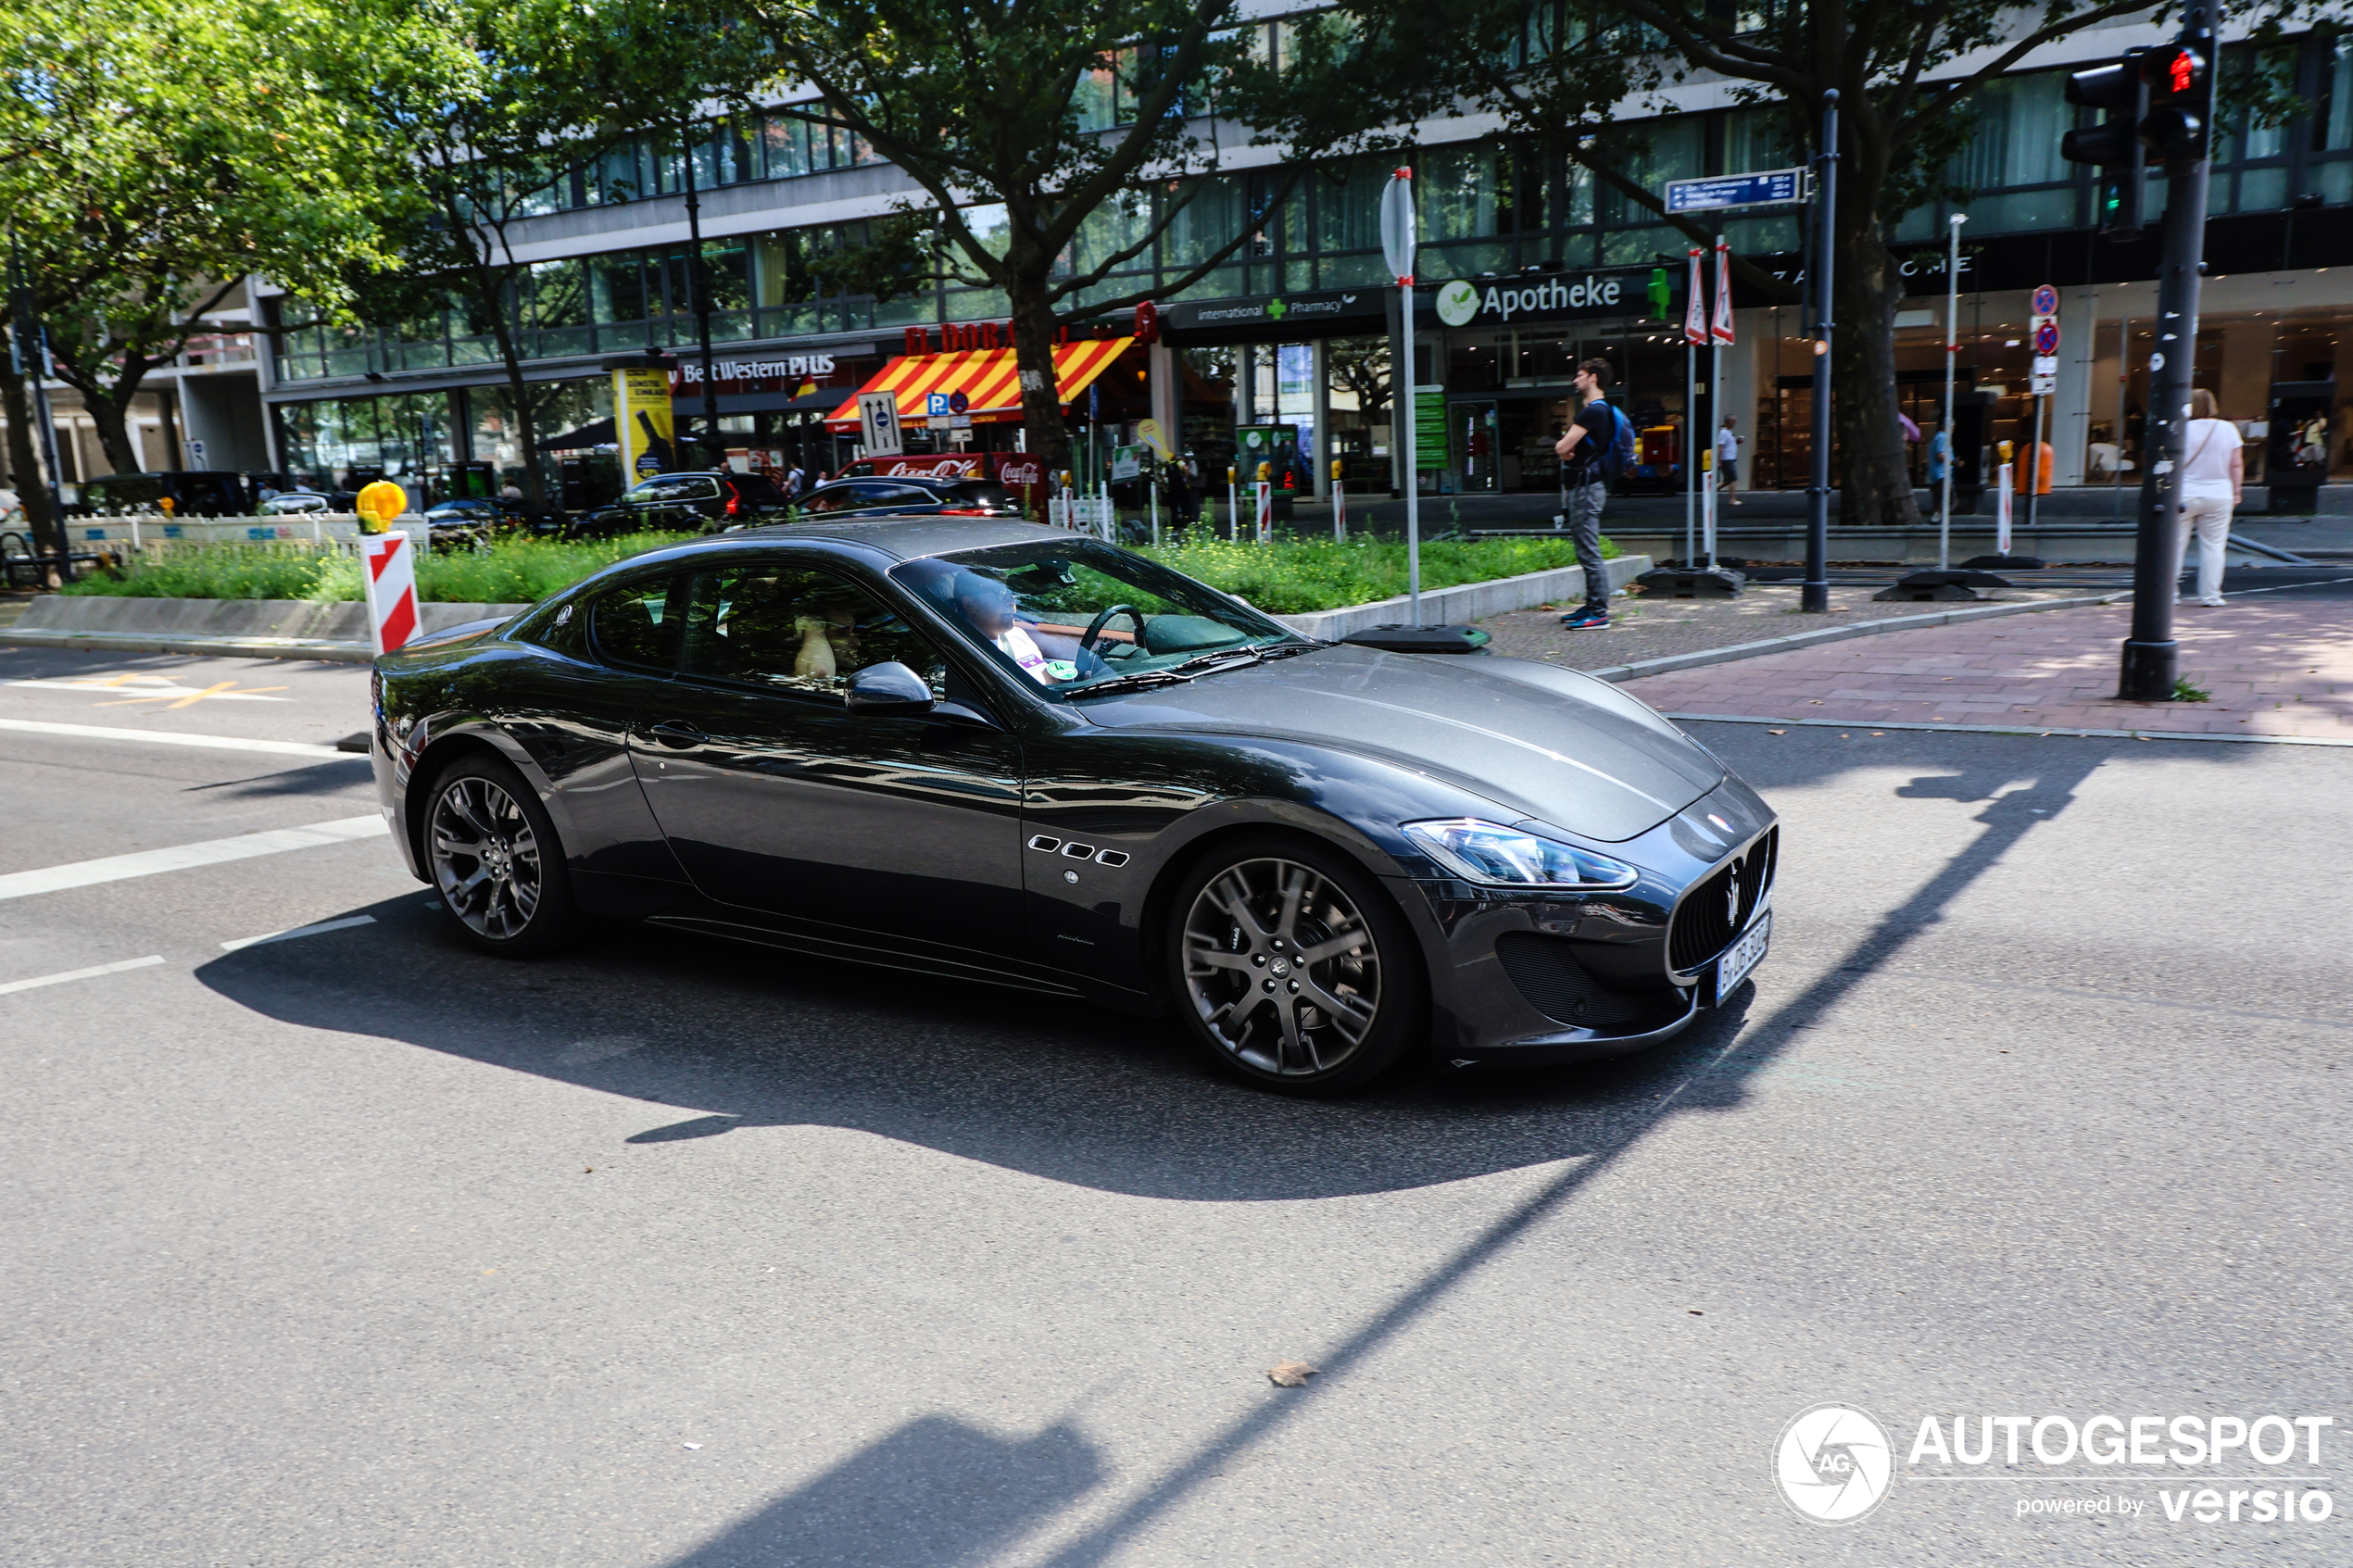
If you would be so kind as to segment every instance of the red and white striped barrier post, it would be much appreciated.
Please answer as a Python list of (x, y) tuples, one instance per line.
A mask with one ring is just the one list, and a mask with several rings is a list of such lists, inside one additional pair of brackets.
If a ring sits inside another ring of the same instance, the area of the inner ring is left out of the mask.
[(1343, 476), (1344, 467), (1342, 459), (1333, 458), (1331, 464), (1334, 538), (1336, 542), (1346, 542), (1347, 527)]
[(1261, 462), (1255, 487), (1255, 543), (1268, 546), (1272, 539), (1273, 508), (1271, 475), (1271, 463)]
[(381, 655), (402, 647), (419, 630), (412, 540), (406, 532), (364, 535), (359, 540), (364, 592), (374, 650)]

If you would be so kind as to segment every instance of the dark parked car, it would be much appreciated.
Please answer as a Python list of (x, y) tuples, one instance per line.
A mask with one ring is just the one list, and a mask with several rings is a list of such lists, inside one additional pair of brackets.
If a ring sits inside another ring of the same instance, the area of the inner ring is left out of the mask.
[(691, 531), (718, 529), (783, 520), (788, 513), (787, 498), (766, 475), (724, 471), (698, 471), (654, 475), (630, 487), (617, 501), (575, 519), (571, 530), (576, 535), (610, 534), (648, 530)]
[(800, 510), (810, 517), (875, 514), (1018, 518), (1021, 514), (1020, 501), (1006, 486), (991, 479), (896, 477), (884, 478), (853, 478), (818, 486), (800, 500)]
[(535, 508), (526, 498), (504, 497), (451, 497), (436, 503), (422, 514), (436, 525), (467, 526), (490, 533), (526, 531), (543, 533), (561, 533), (567, 521), (560, 510), (544, 505)]
[(380, 791), (411, 872), (435, 887), (456, 932), (493, 953), (546, 952), (591, 915), (1149, 1011), (1172, 1009), (1212, 1058), (1250, 1081), (1300, 1093), (1344, 1089), (1416, 1051), (1464, 1070), (1600, 1058), (1660, 1041), (1733, 992), (1766, 950), (1778, 831), (1773, 811), (1710, 753), (1618, 687), (1574, 671), (1523, 660), (1400, 654), (1309, 640), (1242, 603), (1135, 554), (1060, 530), (986, 520), (915, 518), (749, 531), (663, 547), (620, 562), (511, 620), (445, 631), (375, 661), (372, 756)]
[(170, 515), (181, 517), (231, 517), (249, 515), (251, 500), (244, 475), (232, 471), (183, 470), (148, 473), (116, 473), (87, 479), (81, 484), (78, 511), (83, 515), (162, 514), (167, 498), (171, 502)]

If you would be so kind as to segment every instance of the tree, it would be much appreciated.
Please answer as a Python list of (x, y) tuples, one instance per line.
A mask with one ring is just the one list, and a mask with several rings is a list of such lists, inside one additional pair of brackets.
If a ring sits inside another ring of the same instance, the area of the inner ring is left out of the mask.
[[(333, 270), (369, 248), (364, 189), (348, 176), (367, 163), (366, 138), (324, 81), (349, 32), (316, 0), (197, 6), (183, 0), (10, 0), (0, 7), (0, 194), (31, 313), (44, 322), (57, 374), (81, 393), (112, 466), (139, 467), (126, 416), (149, 370), (178, 357), (201, 320), (257, 269), (332, 290)], [(32, 415), (21, 376), (0, 377), (11, 429), (29, 431)], [(19, 486), (37, 528), (49, 524), (51, 547), (60, 547), (43, 483)], [(27, 479), (38, 470), (19, 451), (13, 463)]]
[[(780, 111), (861, 138), (918, 184), (925, 204), (882, 229), (874, 245), (833, 261), (831, 273), (888, 290), (938, 278), (1001, 292), (1010, 312), (1025, 426), (1050, 470), (1064, 466), (1069, 444), (1057, 394), (1052, 348), (1057, 328), (1189, 286), (1234, 257), (1288, 189), (1300, 161), (1333, 155), (1364, 141), (1363, 127), (1281, 107), (1288, 94), (1314, 96), (1335, 61), (1324, 27), (1313, 21), (1290, 31), (1288, 57), (1266, 58), (1235, 0), (767, 0), (752, 11), (781, 79), (818, 94)], [(1283, 126), (1295, 170), (1244, 196), (1239, 211), (1211, 216), (1233, 188), (1219, 184), (1222, 132), (1201, 122), (1210, 113), (1256, 128), (1261, 142)], [(1104, 282), (1179, 224), (1214, 231), (1175, 282), (1128, 293), (1106, 292)]]
[(674, 130), (691, 105), (740, 71), (734, 31), (696, 0), (610, 8), (585, 0), (379, 0), (387, 7), (385, 35), (367, 93), (379, 132), (397, 163), (396, 195), (430, 214), (431, 223), (414, 231), (398, 265), (409, 276), (458, 296), (476, 327), (493, 337), (505, 371), (508, 406), (522, 446), (526, 493), (535, 504), (546, 500), (537, 427), (543, 395), (524, 375), (526, 318), (551, 307), (517, 249), (516, 226), (544, 211), (544, 194), (556, 177), (634, 139), (645, 125)]
[[(1499, 116), (1506, 131), (1554, 149), (1638, 207), (1666, 218), (1660, 194), (1640, 177), (1641, 136), (1612, 122), (1661, 86), (1706, 73), (1739, 84), (1737, 97), (1779, 117), (1781, 140), (1793, 159), (1814, 145), (1824, 93), (1840, 92), (1840, 163), (1835, 232), (1833, 399), (1843, 469), (1843, 521), (1913, 525), (1919, 521), (1897, 418), (1893, 341), (1904, 284), (1888, 240), (1906, 211), (1951, 192), (1944, 170), (1975, 130), (1963, 107), (1973, 92), (2045, 45), (2088, 28), (2163, 11), (2153, 0), (2045, 0), (2039, 9), (1996, 0), (1790, 0), (1752, 9), (1707, 0), (1599, 0), (1567, 11), (1550, 0), (1477, 0), (1439, 9), (1398, 0), (1344, 0), (1343, 10), (1362, 34), (1361, 100), (1419, 115), (1453, 106)], [(1743, 262), (1743, 280), (1768, 298), (1793, 299), (1790, 285)], [(1711, 243), (1711, 232), (1685, 219), (1667, 219), (1696, 243)]]

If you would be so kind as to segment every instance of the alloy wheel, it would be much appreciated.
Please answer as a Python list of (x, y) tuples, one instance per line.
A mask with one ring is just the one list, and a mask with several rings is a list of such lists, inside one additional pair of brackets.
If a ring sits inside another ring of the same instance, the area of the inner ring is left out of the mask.
[(510, 941), (526, 930), (539, 907), (544, 890), (544, 871), (537, 835), (515, 798), (496, 782), (477, 775), (459, 776), (439, 794), (429, 824), (430, 854), (436, 885), (448, 909), (473, 933), (491, 941)]
[(1381, 1005), (1381, 965), (1378, 944), (1365, 916), (1337, 882), (1313, 867), (1286, 858), (1239, 860), (1212, 877), (1196, 897), (1185, 923), (1184, 975), (1190, 1001), (1211, 1035), (1228, 1053), (1261, 1072), (1286, 1077), (1318, 1076), (1335, 1070), (1355, 1054), (1376, 1024)]

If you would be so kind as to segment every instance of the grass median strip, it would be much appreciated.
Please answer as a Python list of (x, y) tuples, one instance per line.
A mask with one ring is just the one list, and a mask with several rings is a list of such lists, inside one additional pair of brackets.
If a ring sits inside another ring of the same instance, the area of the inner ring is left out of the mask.
[(378, 836), (389, 831), (380, 813), (294, 828), (273, 830), (0, 875), (0, 901), (14, 898)]
[(159, 965), (167, 961), (159, 954), (120, 961), (0, 984), (0, 995), (20, 992), (64, 983)]

